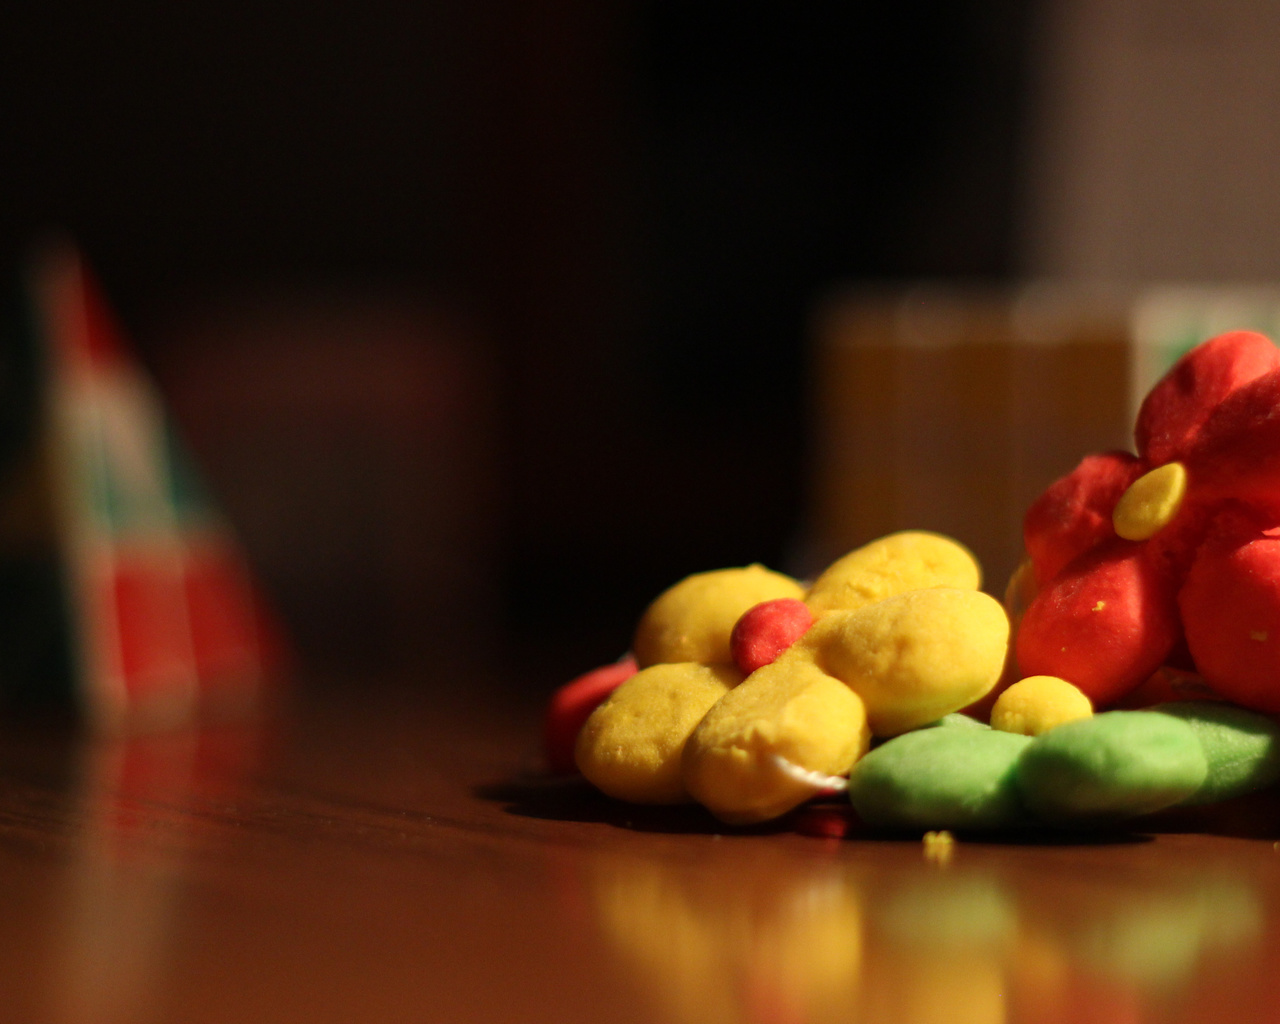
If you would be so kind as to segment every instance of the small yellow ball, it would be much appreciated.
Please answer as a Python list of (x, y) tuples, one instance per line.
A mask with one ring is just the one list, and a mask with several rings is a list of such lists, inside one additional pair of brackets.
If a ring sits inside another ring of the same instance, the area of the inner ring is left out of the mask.
[(1013, 684), (998, 697), (992, 709), (990, 724), (994, 729), (1030, 736), (1038, 736), (1061, 724), (1092, 716), (1093, 708), (1089, 698), (1072, 683), (1057, 677), (1041, 675), (1025, 678)]

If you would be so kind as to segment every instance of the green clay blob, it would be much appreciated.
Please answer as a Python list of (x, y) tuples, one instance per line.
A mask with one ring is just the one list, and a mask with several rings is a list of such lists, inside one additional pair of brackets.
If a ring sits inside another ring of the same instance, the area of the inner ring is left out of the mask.
[(928, 727), (893, 737), (860, 759), (849, 778), (849, 798), (860, 817), (869, 825), (896, 828), (992, 830), (1025, 823), (1028, 818), (1020, 803), (1014, 777), (1019, 757), (1032, 741), (1029, 737), (982, 728), (952, 725), (945, 727)]
[(1266, 787), (1280, 778), (1280, 722), (1273, 718), (1238, 706), (1216, 701), (1185, 701), (1160, 705), (1150, 710), (1180, 718), (1190, 726), (1200, 742), (1208, 764), (1207, 777), (1200, 787), (1186, 802), (1193, 804), (1204, 804), (1227, 799)]
[(1174, 715), (1147, 711), (1112, 711), (1062, 725), (1034, 739), (1022, 754), (1015, 776), (1025, 805), (1046, 821), (1061, 823), (1120, 820), (1170, 807), (1198, 792), (1208, 776), (1208, 762), (1194, 728)]

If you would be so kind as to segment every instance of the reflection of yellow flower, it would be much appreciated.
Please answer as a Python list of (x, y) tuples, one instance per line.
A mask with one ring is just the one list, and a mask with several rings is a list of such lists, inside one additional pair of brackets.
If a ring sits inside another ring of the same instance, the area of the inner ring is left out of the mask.
[(814, 1024), (850, 1020), (857, 995), (862, 943), (862, 918), (856, 890), (838, 864), (803, 865), (769, 856), (733, 865), (691, 865), (632, 858), (601, 861), (590, 876), (602, 928), (619, 951), (666, 1002), (676, 1019), (701, 1024), (723, 1024), (777, 1015)]
[(910, 873), (899, 886), (877, 884), (877, 901), (868, 908), (868, 929), (875, 938), (875, 956), (868, 955), (864, 986), (867, 996), (863, 1019), (901, 1024), (999, 1024), (1006, 1019), (1006, 967), (1017, 941), (1018, 921), (1016, 905), (996, 876), (954, 866), (945, 873)]
[(1006, 1019), (1005, 977), (1001, 962), (981, 952), (957, 951), (947, 957), (911, 955), (900, 951), (893, 956), (874, 963), (874, 975), (868, 977), (868, 999), (863, 1007), (862, 1020), (900, 1024), (1002, 1024)]
[(884, 1022), (896, 1024), (1005, 1024), (1016, 1006), (1027, 1019), (1127, 1021), (1143, 1001), (1175, 995), (1195, 979), (1258, 944), (1264, 923), (1253, 881), (1226, 875), (1209, 863), (1186, 865), (1156, 858), (1105, 872), (1056, 872), (1059, 854), (1037, 862), (987, 859), (967, 846), (944, 872), (881, 846), (884, 856), (812, 858), (792, 845), (733, 840), (702, 845), (694, 859), (599, 855), (586, 866), (584, 878), (604, 936), (668, 1020), (694, 1024)]

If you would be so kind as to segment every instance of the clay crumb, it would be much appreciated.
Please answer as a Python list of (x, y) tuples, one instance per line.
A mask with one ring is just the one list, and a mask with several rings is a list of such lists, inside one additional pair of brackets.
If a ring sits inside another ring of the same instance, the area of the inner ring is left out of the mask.
[(955, 840), (953, 834), (946, 830), (926, 832), (923, 837), (923, 847), (925, 859), (942, 867), (949, 863), (954, 854)]

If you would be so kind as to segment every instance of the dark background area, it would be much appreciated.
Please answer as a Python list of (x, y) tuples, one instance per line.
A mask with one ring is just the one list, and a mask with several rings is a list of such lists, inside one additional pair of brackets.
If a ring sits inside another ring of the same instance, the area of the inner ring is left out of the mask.
[[(0, 38), (0, 260), (11, 274), (40, 231), (59, 226), (79, 239), (178, 414), (310, 660), (395, 669), (468, 622), (498, 622), (506, 651), (555, 672), (620, 653), (636, 613), (661, 588), (691, 571), (757, 560), (785, 568), (803, 532), (806, 496), (806, 323), (815, 302), (834, 285), (880, 278), (1006, 278), (1014, 273), (1012, 240), (1035, 0), (902, 3), (561, 2), (174, 4), (53, 2), (6, 14)], [(431, 536), (411, 560), (396, 552)], [(418, 492), (389, 485), (419, 475)]]

